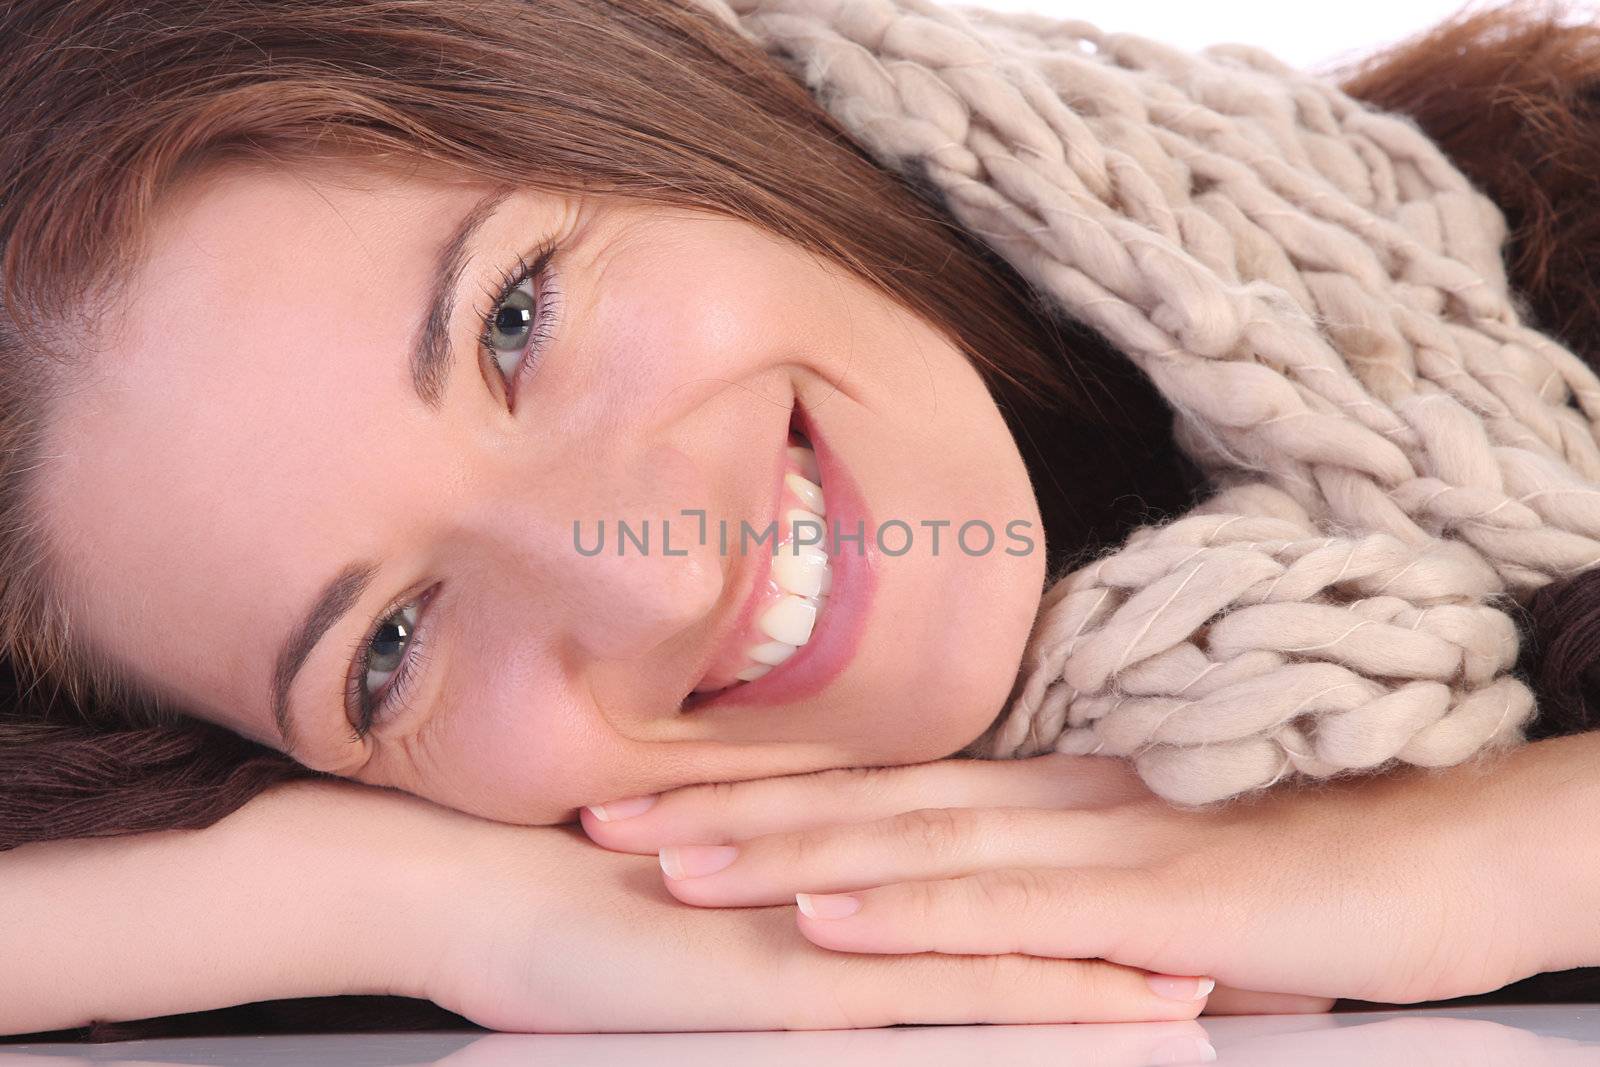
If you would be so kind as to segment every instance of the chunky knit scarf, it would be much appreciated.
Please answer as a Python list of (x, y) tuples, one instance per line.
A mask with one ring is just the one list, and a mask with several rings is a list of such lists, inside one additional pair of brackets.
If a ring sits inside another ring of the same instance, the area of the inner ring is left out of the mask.
[(1407, 117), (1378, 112), (1251, 45), (1217, 45), (1192, 53), (1078, 21), (899, 0), (701, 0), (787, 67), (879, 162), (937, 191), (950, 211), (1075, 319), (1098, 330), (1151, 377), (1176, 413), (1176, 436), (1217, 490), (1183, 518), (1137, 530), (1115, 551), (1049, 584), (1009, 707), (967, 754), (1004, 759), (1052, 751), (1128, 756), (1152, 791), (1178, 804), (1213, 802), (1296, 775), (1320, 777), (1399, 762), (1438, 768), (1520, 741), (1534, 708), (1531, 690), (1511, 673), (1519, 638), (1508, 608), (1548, 582), (1600, 563), (1600, 381), (1570, 350), (1520, 322), (1501, 262), (1505, 218)]

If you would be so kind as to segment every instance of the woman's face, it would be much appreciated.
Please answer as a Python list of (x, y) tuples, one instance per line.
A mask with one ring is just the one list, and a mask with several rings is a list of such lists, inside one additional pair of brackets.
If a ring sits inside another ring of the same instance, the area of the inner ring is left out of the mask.
[[(189, 183), (162, 205), (150, 253), (106, 334), (93, 338), (92, 372), (69, 392), (54, 422), (46, 518), (67, 560), (84, 635), (172, 700), (318, 769), (415, 793), (466, 811), (527, 825), (572, 821), (579, 806), (696, 783), (945, 758), (982, 733), (1005, 702), (1036, 607), (1045, 568), (1038, 510), (1015, 443), (979, 376), (945, 335), (848, 274), (753, 226), (707, 213), (521, 189), (488, 204), (491, 187), (362, 172), (230, 165)], [(501, 279), (548, 245), (548, 268), (498, 300)]]

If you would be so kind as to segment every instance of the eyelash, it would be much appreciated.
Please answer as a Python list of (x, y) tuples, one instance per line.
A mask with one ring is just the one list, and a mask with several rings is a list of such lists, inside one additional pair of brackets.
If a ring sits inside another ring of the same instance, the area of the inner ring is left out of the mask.
[[(481, 354), (486, 355), (502, 378), (514, 404), (518, 385), (537, 362), (547, 344), (557, 322), (561, 296), (550, 262), (558, 246), (548, 238), (529, 255), (519, 255), (514, 263), (502, 272), (497, 283), (483, 290), (489, 304), (477, 313), (481, 328), (479, 343)], [(536, 283), (536, 304), (531, 335), (524, 349), (524, 354), (508, 379), (499, 367), (492, 341), (494, 321), (501, 307), (515, 291), (530, 280)]]
[[(561, 295), (549, 262), (557, 248), (553, 241), (545, 240), (530, 254), (520, 255), (484, 293), (490, 304), (478, 312), (480, 354), (486, 355), (501, 377), (514, 405), (517, 385), (542, 353), (552, 333)], [(420, 677), (426, 662), (427, 640), (424, 608), (435, 592), (431, 589), (419, 597), (409, 597), (385, 607), (367, 627), (351, 657), (351, 671), (347, 681), (347, 706), (357, 711), (352, 743), (365, 739), (375, 721), (403, 713), (412, 678)], [(494, 321), (501, 307), (518, 288), (532, 279), (537, 290), (532, 331), (521, 358), (509, 380), (500, 369), (492, 341)], [(419, 608), (401, 662), (376, 696), (368, 692), (365, 685), (366, 664), (379, 630), (388, 620), (415, 602)]]
[[(350, 659), (352, 669), (346, 684), (346, 706), (356, 710), (356, 718), (351, 743), (364, 740), (376, 719), (389, 717), (403, 712), (412, 677), (419, 677), (426, 662), (427, 642), (424, 621), (427, 606), (437, 590), (436, 585), (419, 596), (409, 596), (384, 607), (361, 637)], [(366, 664), (378, 632), (389, 619), (413, 603), (417, 604), (416, 622), (411, 629), (400, 664), (375, 696), (365, 687)]]

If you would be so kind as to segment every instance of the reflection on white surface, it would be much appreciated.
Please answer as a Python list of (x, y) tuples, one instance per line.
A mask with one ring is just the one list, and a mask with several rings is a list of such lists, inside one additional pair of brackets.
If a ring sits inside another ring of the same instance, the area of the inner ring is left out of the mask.
[(732, 1063), (754, 1067), (855, 1067), (953, 1067), (977, 1064), (1121, 1067), (1208, 1062), (1208, 1044), (1224, 1067), (1414, 1067), (1418, 1064), (1447, 1064), (1451, 1067), (1568, 1067), (1600, 1064), (1600, 1005), (1558, 1005), (1352, 1012), (1326, 1015), (1219, 1017), (1188, 1023), (904, 1027), (840, 1031), (578, 1035), (540, 1035), (463, 1032), (192, 1038), (89, 1045), (0, 1045), (0, 1067), (65, 1067), (72, 1064), (215, 1065), (219, 1067), (285, 1067), (318, 1064), (346, 1067), (568, 1065), (682, 1064), (696, 1067)]

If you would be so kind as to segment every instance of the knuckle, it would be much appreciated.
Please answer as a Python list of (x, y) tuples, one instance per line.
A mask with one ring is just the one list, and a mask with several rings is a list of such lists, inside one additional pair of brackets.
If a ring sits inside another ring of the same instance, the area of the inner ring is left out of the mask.
[(1115, 971), (1113, 965), (1100, 960), (1069, 960), (1068, 977), (1075, 1003), (1082, 1008), (1090, 1008), (1106, 1004), (1113, 994), (1119, 972)]
[(879, 798), (888, 787), (888, 772), (894, 768), (889, 769), (867, 766), (847, 766), (816, 772), (817, 781), (823, 783), (830, 796), (842, 796), (852, 803), (868, 802)]
[(941, 882), (909, 882), (902, 885), (898, 892), (905, 895), (899, 903), (905, 912), (920, 928), (927, 929), (932, 928), (939, 918), (940, 891), (949, 883)]
[(965, 970), (965, 975), (971, 987), (968, 993), (991, 997), (1004, 991), (1008, 984), (1015, 984), (1014, 961), (1027, 959), (1019, 956), (997, 954), (993, 955), (969, 957), (973, 961)]
[(812, 871), (826, 853), (828, 844), (833, 838), (832, 828), (813, 828), (783, 833), (776, 835), (782, 862), (793, 869), (800, 871)]
[(678, 787), (669, 793), (673, 803), (692, 811), (724, 812), (732, 807), (734, 802), (740, 795), (739, 786), (743, 783), (728, 781), (697, 783)]
[(921, 850), (934, 857), (943, 857), (959, 850), (967, 839), (970, 809), (921, 808), (899, 814), (891, 818), (888, 830), (897, 837), (904, 837), (913, 840)]
[(816, 772), (819, 777), (832, 781), (845, 781), (854, 782), (869, 781), (881, 774), (882, 769), (870, 766), (844, 766)]
[(975, 958), (977, 964), (968, 970), (968, 977), (974, 987), (968, 992), (980, 995), (990, 1004), (1002, 1004), (1016, 997), (1018, 990), (1064, 989), (1070, 999), (1060, 1005), (1063, 1022), (1102, 1003), (1106, 992), (1103, 977), (1097, 974), (1095, 966), (1111, 966), (1097, 961), (1071, 961), (1012, 953)]
[(1020, 915), (1029, 916), (1038, 914), (1045, 906), (1048, 890), (1045, 877), (1039, 871), (1029, 868), (991, 868), (973, 876), (973, 904), (983, 914), (973, 917), (979, 920), (997, 915), (1013, 916)]

